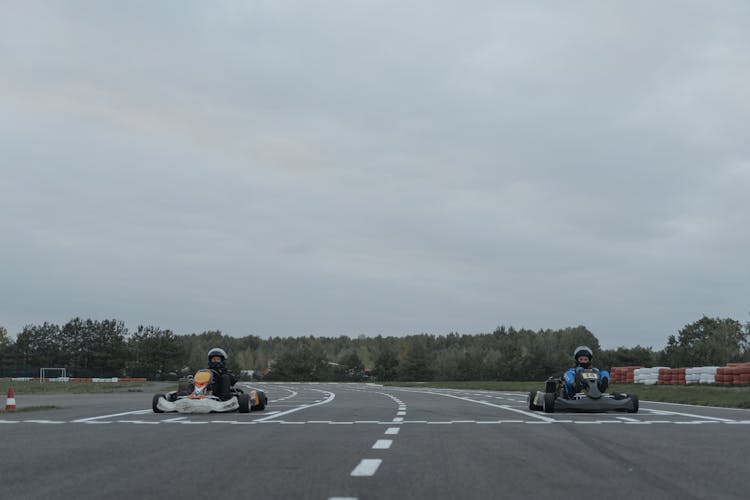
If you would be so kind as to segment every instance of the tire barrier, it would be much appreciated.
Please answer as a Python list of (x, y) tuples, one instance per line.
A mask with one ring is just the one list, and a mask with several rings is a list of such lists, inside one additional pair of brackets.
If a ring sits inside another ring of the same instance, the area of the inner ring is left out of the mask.
[(702, 367), (686, 368), (686, 384), (712, 384), (716, 383), (716, 374), (718, 367), (716, 366), (706, 366)]
[[(643, 368), (639, 367), (611, 367), (612, 383), (634, 383), (648, 385), (679, 385), (702, 384), (731, 385), (750, 385), (750, 362), (742, 363), (729, 363), (725, 366), (707, 366), (686, 368), (656, 367)], [(628, 373), (632, 373), (632, 382)]]
[(634, 383), (634, 374), (635, 370), (642, 368), (641, 366), (623, 366), (621, 367), (613, 367), (610, 373), (612, 383)]
[(745, 385), (750, 384), (750, 363), (730, 363), (725, 366), (717, 368), (716, 379), (716, 383), (720, 385)]
[(634, 383), (638, 383), (646, 385), (656, 385), (659, 379), (660, 370), (667, 369), (669, 367), (664, 367), (656, 366), (658, 367), (644, 368), (639, 368), (634, 371)]

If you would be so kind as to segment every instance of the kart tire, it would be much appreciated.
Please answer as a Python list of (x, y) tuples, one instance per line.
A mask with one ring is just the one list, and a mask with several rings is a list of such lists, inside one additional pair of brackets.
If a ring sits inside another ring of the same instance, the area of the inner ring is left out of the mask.
[(162, 410), (158, 408), (158, 403), (159, 399), (165, 397), (164, 394), (155, 394), (152, 399), (152, 409), (154, 413), (163, 413), (163, 411)]
[(628, 396), (631, 400), (633, 404), (633, 408), (632, 409), (628, 409), (628, 413), (637, 413), (639, 409), (639, 400), (637, 394), (633, 393), (629, 394), (628, 395)]
[(239, 405), (238, 409), (239, 413), (250, 413), (250, 398), (248, 394), (242, 393), (237, 396)]
[(264, 410), (266, 406), (268, 401), (267, 396), (266, 396), (264, 391), (259, 390), (255, 390), (258, 398), (258, 404), (251, 407), (252, 412), (253, 411), (260, 411)]
[(536, 391), (533, 391), (529, 393), (528, 398), (528, 407), (530, 411), (539, 411), (543, 410), (543, 406), (541, 406), (534, 404), (534, 400), (536, 396)]
[(555, 394), (549, 393), (545, 393), (544, 396), (544, 404), (543, 408), (544, 412), (549, 413), (554, 413)]

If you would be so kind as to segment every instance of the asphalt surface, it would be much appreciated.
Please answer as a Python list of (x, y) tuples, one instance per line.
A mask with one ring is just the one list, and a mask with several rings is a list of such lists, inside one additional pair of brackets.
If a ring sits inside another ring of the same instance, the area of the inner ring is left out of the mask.
[(640, 413), (570, 414), (529, 412), (524, 393), (386, 387), (363, 384), (253, 384), (267, 392), (270, 402), (265, 412), (196, 415), (154, 414), (151, 410), (151, 394), (145, 392), (90, 395), (15, 395), (18, 408), (52, 404), (59, 409), (0, 414), (0, 499), (190, 499), (195, 498), (334, 499), (472, 499), (530, 497), (567, 499), (581, 495), (592, 498), (725, 499), (750, 497), (750, 411), (642, 402)]

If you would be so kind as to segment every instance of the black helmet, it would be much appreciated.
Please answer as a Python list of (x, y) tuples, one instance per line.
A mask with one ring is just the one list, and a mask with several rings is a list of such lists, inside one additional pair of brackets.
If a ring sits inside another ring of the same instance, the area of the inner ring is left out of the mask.
[[(208, 365), (210, 369), (225, 369), (226, 367), (227, 354), (223, 349), (219, 348), (212, 348), (208, 353)], [(212, 362), (210, 358), (217, 356), (222, 358), (220, 362)]]
[(574, 358), (576, 365), (579, 365), (578, 360), (578, 357), (583, 355), (588, 356), (589, 362), (585, 364), (580, 365), (585, 367), (583, 368), (587, 368), (591, 366), (591, 362), (593, 358), (593, 351), (587, 346), (583, 345), (578, 347), (574, 351)]

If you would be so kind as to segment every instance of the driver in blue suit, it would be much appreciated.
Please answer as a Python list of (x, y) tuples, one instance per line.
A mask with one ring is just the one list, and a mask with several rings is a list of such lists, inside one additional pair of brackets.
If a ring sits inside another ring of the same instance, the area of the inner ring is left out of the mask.
[(583, 388), (582, 381), (577, 375), (585, 369), (591, 369), (599, 375), (598, 387), (601, 392), (605, 392), (608, 387), (610, 375), (608, 371), (592, 368), (591, 362), (593, 358), (593, 351), (586, 345), (577, 347), (574, 351), (575, 367), (570, 368), (564, 373), (563, 378), (568, 397), (572, 397)]

